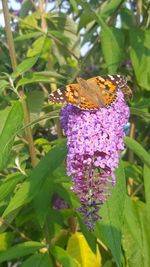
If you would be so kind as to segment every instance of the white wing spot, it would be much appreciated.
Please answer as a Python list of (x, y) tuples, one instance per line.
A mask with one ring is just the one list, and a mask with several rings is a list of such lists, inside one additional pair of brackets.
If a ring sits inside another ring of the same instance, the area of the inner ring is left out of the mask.
[(108, 75), (108, 77), (112, 80), (116, 79), (111, 75)]
[(57, 90), (57, 91), (59, 95), (62, 95), (62, 93), (60, 89)]
[(99, 76), (98, 75), (99, 80), (103, 82), (105, 82), (105, 79), (103, 77)]

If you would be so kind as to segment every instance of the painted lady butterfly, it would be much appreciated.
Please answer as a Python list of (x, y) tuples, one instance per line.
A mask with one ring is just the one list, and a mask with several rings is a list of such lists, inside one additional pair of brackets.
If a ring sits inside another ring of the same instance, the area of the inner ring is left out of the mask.
[(52, 103), (67, 104), (71, 104), (76, 106), (80, 108), (81, 109), (96, 110), (103, 107), (109, 107), (115, 100), (117, 96), (117, 90), (121, 90), (124, 94), (126, 96), (132, 97), (132, 93), (131, 89), (127, 86), (127, 82), (125, 76), (119, 75), (107, 75), (105, 76), (99, 76), (91, 78), (87, 80), (85, 80), (82, 78), (78, 77), (77, 79), (77, 83), (75, 84), (70, 84), (57, 90), (53, 92), (49, 95), (49, 101), (54, 102)]

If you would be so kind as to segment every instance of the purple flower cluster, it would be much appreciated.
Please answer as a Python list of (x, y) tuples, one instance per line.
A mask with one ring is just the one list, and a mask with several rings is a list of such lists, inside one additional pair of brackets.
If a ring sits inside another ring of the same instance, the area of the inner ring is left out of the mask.
[(98, 213), (101, 206), (107, 199), (110, 194), (108, 192), (109, 188), (108, 183), (115, 185), (115, 177), (114, 172), (118, 165), (120, 151), (124, 149), (123, 138), (125, 135), (123, 126), (127, 124), (129, 116), (129, 109), (124, 99), (124, 94), (119, 90), (116, 101), (108, 108), (104, 108), (94, 111), (88, 111), (82, 110), (72, 105), (68, 105), (63, 108), (61, 112), (61, 122), (64, 132), (67, 137), (67, 145), (68, 149), (67, 162), (67, 175), (73, 177), (73, 190), (78, 196), (80, 200), (81, 206), (78, 210), (80, 211), (84, 219), (84, 222), (91, 231), (94, 227), (95, 223), (100, 217)]

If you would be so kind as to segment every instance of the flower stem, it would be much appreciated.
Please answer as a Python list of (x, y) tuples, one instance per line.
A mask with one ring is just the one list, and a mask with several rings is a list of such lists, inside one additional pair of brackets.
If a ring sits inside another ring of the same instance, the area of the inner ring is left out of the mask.
[[(9, 49), (9, 53), (13, 70), (14, 71), (16, 70), (17, 64), (16, 55), (14, 45), (13, 37), (10, 24), (10, 18), (8, 6), (8, 1), (4, 0), (2, 0), (3, 9), (4, 15), (5, 25), (7, 40), (8, 45)], [(29, 148), (31, 159), (31, 163), (33, 167), (36, 165), (36, 155), (33, 140), (32, 132), (31, 127), (28, 127), (26, 130), (26, 135), (29, 146)], [(30, 116), (27, 104), (23, 90), (24, 89), (20, 89), (18, 93), (19, 96), (21, 101), (24, 113), (24, 120), (25, 124), (29, 124), (30, 122)]]

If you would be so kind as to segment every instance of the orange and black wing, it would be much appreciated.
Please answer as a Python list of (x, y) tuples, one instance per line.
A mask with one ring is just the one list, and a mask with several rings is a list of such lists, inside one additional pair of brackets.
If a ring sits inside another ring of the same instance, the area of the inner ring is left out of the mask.
[(49, 97), (49, 101), (54, 102), (52, 103), (63, 104), (71, 104), (75, 106), (76, 106), (81, 109), (85, 109), (94, 110), (100, 108), (91, 102), (93, 101), (91, 101), (87, 100), (86, 95), (84, 96), (83, 97), (81, 93), (80, 95), (80, 85), (78, 84), (72, 84), (68, 85), (59, 89), (58, 89), (50, 94)]
[(79, 92), (78, 94), (79, 89), (79, 85), (77, 84), (72, 84), (68, 85), (64, 87), (60, 88), (53, 92), (49, 95), (49, 101), (53, 102), (54, 103), (61, 104), (74, 103), (78, 103), (78, 98)]

